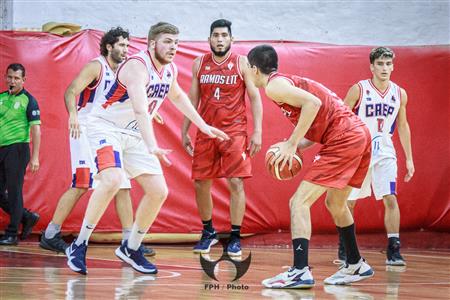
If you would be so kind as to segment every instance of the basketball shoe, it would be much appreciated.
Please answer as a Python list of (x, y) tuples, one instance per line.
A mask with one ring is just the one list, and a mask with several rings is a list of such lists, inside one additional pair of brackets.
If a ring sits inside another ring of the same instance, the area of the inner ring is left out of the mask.
[(302, 269), (298, 269), (294, 267), (289, 268), (286, 272), (281, 273), (271, 278), (262, 281), (262, 285), (267, 288), (290, 289), (308, 289), (313, 287), (315, 283), (310, 268), (307, 266)]
[(65, 253), (67, 257), (67, 264), (72, 271), (85, 275), (87, 274), (86, 260), (86, 256), (87, 246), (85, 242), (77, 246), (74, 240), (67, 248), (66, 247)]
[(324, 284), (337, 285), (346, 285), (372, 277), (374, 273), (373, 269), (367, 264), (362, 257), (359, 262), (355, 264), (348, 264), (344, 267), (339, 269), (336, 273), (329, 277), (324, 280)]
[(406, 266), (406, 263), (400, 253), (400, 240), (397, 238), (390, 238), (389, 241), (389, 246), (388, 244), (386, 255), (387, 255), (386, 264), (386, 265), (397, 266)]
[(134, 269), (139, 272), (145, 274), (155, 274), (158, 272), (156, 266), (154, 265), (145, 258), (143, 253), (141, 247), (135, 250), (128, 248), (128, 241), (125, 241), (122, 245), (115, 250), (115, 253), (118, 258), (127, 263)]
[(230, 256), (241, 256), (242, 252), (241, 250), (241, 246), (240, 239), (238, 238), (231, 238), (227, 246), (227, 254)]
[(218, 243), (217, 235), (215, 232), (211, 233), (203, 229), (201, 238), (198, 243), (194, 246), (193, 251), (195, 253), (209, 253), (210, 251), (211, 246), (212, 246)]
[(53, 251), (58, 253), (59, 252), (64, 253), (66, 249), (66, 248), (70, 246), (62, 239), (61, 234), (59, 231), (53, 238), (49, 238), (49, 239), (45, 237), (45, 232), (42, 232), (41, 238), (39, 244), (40, 247), (47, 250)]

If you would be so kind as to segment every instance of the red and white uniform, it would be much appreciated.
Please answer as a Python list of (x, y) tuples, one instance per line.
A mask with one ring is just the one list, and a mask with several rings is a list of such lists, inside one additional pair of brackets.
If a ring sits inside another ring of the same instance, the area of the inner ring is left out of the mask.
[[(348, 185), (360, 188), (368, 169), (371, 155), (370, 146), (370, 135), (365, 125), (343, 102), (337, 95), (321, 84), (312, 80), (293, 75), (287, 75), (273, 72), (269, 77), (269, 82), (275, 78), (282, 77), (294, 86), (310, 93), (319, 98), (322, 104), (311, 126), (305, 135), (308, 140), (324, 145), (315, 158), (311, 168), (306, 175), (304, 179), (317, 184), (334, 188), (343, 188)], [(301, 114), (301, 108), (284, 103), (276, 103), (281, 109), (284, 115), (296, 126)]]
[[(72, 169), (72, 187), (81, 188), (92, 188), (94, 183), (93, 179), (93, 175), (97, 172), (96, 167), (90, 148), (89, 141), (87, 135), (87, 118), (96, 102), (102, 101), (105, 92), (115, 80), (115, 74), (104, 56), (99, 56), (92, 61), (98, 61), (101, 65), (101, 69), (98, 80), (93, 82), (80, 93), (79, 99), (77, 104), (78, 112), (78, 117), (81, 133), (79, 138), (77, 139), (70, 138), (71, 167)], [(121, 188), (130, 188), (131, 186), (129, 181), (125, 178), (124, 179)]]
[(192, 171), (192, 178), (197, 179), (208, 179), (222, 177), (251, 177), (251, 164), (247, 150), (247, 124), (245, 98), (246, 88), (239, 64), (240, 56), (236, 54), (229, 52), (224, 60), (220, 63), (216, 61), (211, 53), (206, 54), (201, 57), (197, 77), (199, 84), (199, 91), (200, 101), (198, 111), (202, 118), (210, 125), (220, 129), (230, 136), (230, 141), (220, 141), (209, 137), (202, 132), (198, 132), (195, 143)]
[(381, 200), (383, 196), (387, 195), (396, 194), (397, 163), (396, 154), (392, 138), (396, 126), (396, 122), (401, 103), (401, 88), (393, 82), (389, 82), (389, 87), (383, 92), (376, 88), (371, 79), (358, 82), (360, 93), (359, 99), (354, 108), (354, 112), (359, 116), (369, 129), (372, 141), (372, 158), (369, 171), (361, 189), (354, 189), (349, 196), (349, 200), (354, 200), (367, 197), (371, 195), (371, 185), (377, 200)]
[[(157, 157), (149, 153), (140, 134), (131, 101), (127, 93), (127, 89), (117, 78), (104, 96), (103, 100), (95, 104), (88, 118), (89, 129), (88, 133), (90, 144), (95, 154), (99, 172), (110, 167), (115, 167), (123, 169), (129, 179), (144, 174), (162, 174), (161, 166)], [(137, 60), (144, 65), (148, 73), (149, 81), (146, 87), (150, 117), (153, 118), (168, 93), (176, 75), (176, 68), (174, 63), (163, 66), (162, 71), (157, 70), (148, 51), (141, 51), (128, 59), (124, 64), (131, 60)], [(118, 69), (118, 75), (122, 69)]]

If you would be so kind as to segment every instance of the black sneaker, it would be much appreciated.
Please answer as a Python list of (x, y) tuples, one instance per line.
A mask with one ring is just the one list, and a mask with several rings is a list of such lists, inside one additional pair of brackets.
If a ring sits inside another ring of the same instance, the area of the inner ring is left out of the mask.
[(61, 234), (59, 231), (53, 238), (47, 239), (45, 236), (45, 232), (42, 232), (42, 235), (40, 240), (39, 245), (41, 248), (59, 253), (59, 252), (64, 253), (66, 249), (69, 245), (62, 239)]
[(34, 212), (28, 211), (28, 209), (26, 214), (22, 219), (22, 232), (20, 238), (23, 240), (27, 238), (32, 232), (33, 227), (34, 227), (40, 218), (40, 215)]
[(156, 254), (156, 253), (153, 248), (147, 247), (143, 244), (141, 244), (140, 247), (141, 250), (145, 257), (146, 256), (155, 256)]
[(386, 264), (386, 265), (395, 266), (406, 266), (406, 263), (400, 253), (400, 240), (396, 238), (392, 238), (392, 241), (390, 238), (386, 254), (387, 255)]

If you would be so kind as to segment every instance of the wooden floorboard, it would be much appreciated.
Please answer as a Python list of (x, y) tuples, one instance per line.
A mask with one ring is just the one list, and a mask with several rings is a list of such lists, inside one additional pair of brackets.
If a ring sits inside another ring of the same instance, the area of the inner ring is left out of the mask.
[[(115, 245), (91, 245), (88, 250), (88, 276), (78, 275), (67, 268), (65, 256), (56, 254), (39, 248), (36, 243), (12, 247), (0, 246), (0, 299), (190, 299), (450, 299), (450, 250), (420, 250), (404, 249), (402, 253), (408, 263), (407, 267), (385, 267), (385, 254), (371, 249), (361, 252), (375, 270), (375, 277), (347, 287), (323, 285), (323, 279), (336, 271), (336, 266), (332, 264), (336, 251), (331, 249), (310, 249), (310, 263), (316, 283), (315, 287), (309, 290), (275, 290), (265, 289), (260, 285), (261, 280), (278, 274), (291, 264), (291, 249), (264, 247), (256, 247), (246, 248), (243, 254), (244, 259), (251, 251), (252, 259), (248, 272), (236, 282), (230, 282), (236, 275), (234, 265), (225, 261), (220, 263), (216, 276), (220, 281), (211, 280), (200, 267), (199, 256), (191, 253), (191, 247), (183, 246), (155, 246), (158, 255), (150, 260), (159, 267), (159, 273), (155, 276), (139, 274), (119, 261), (114, 254)], [(209, 257), (213, 260), (218, 260), (222, 253), (221, 246), (216, 246)]]

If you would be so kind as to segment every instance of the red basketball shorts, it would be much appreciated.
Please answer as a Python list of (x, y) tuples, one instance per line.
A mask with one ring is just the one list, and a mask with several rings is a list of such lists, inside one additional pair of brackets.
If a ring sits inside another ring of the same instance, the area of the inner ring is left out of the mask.
[(244, 178), (252, 176), (251, 169), (251, 162), (249, 154), (247, 150), (247, 136), (241, 135), (237, 136), (231, 136), (229, 141), (220, 141), (217, 139), (197, 139), (195, 143), (192, 168), (192, 179), (210, 179), (223, 177), (228, 178)]
[(332, 188), (342, 189), (348, 185), (353, 187), (360, 188), (368, 171), (371, 158), (371, 138), (370, 133), (366, 126), (360, 126), (344, 133), (328, 143), (324, 144), (322, 148), (314, 159), (312, 166), (304, 178), (304, 180), (320, 185)]

